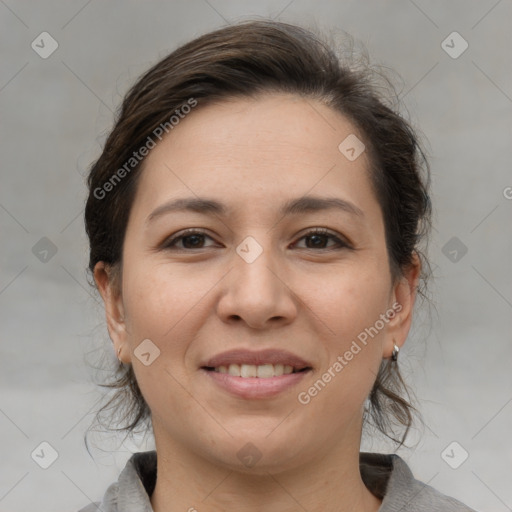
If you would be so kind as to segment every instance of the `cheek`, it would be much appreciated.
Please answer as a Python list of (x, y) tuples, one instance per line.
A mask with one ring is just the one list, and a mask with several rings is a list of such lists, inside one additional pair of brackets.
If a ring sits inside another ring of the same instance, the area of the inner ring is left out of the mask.
[(369, 265), (364, 269), (350, 269), (350, 272), (333, 272), (317, 286), (304, 288), (302, 294), (304, 301), (311, 309), (324, 326), (329, 339), (337, 340), (341, 347), (367, 328), (373, 325), (386, 310), (389, 292), (389, 281), (385, 272), (381, 271), (377, 266), (372, 270)]
[(131, 338), (136, 338), (141, 336), (162, 341), (166, 338), (173, 335), (173, 331), (178, 325), (181, 333), (183, 329), (183, 321), (201, 297), (201, 290), (198, 283), (190, 276), (184, 279), (184, 270), (178, 267), (172, 268), (168, 265), (160, 264), (127, 266), (125, 267), (130, 268), (123, 283), (125, 311)]
[(375, 325), (381, 328), (380, 316), (388, 310), (387, 303), (389, 291), (389, 283), (385, 273), (381, 273), (377, 265), (371, 272), (369, 265), (365, 271), (345, 273), (339, 273), (321, 286), (309, 291), (310, 302), (314, 296), (314, 301), (308, 303), (318, 320), (317, 325), (323, 334), (317, 333), (323, 341), (327, 355), (325, 365), (314, 384), (314, 389), (304, 390), (311, 396), (321, 395), (315, 405), (322, 414), (338, 415), (343, 408), (354, 410), (362, 405), (373, 385), (382, 359), (382, 341), (386, 327), (375, 330)]
[[(140, 258), (133, 257), (125, 260), (126, 271), (123, 276), (123, 292), (128, 341), (132, 354), (132, 365), (138, 385), (153, 415), (157, 415), (164, 410), (176, 415), (185, 414), (192, 406), (189, 396), (180, 384), (186, 380), (186, 370), (183, 364), (185, 354), (188, 346), (186, 342), (192, 334), (187, 321), (191, 312), (197, 312), (197, 303), (203, 294), (191, 280), (183, 278), (183, 271), (171, 269), (169, 265), (155, 264), (149, 265)], [(150, 340), (153, 345), (146, 345), (145, 353), (150, 352), (149, 361), (138, 357), (143, 352), (139, 349), (143, 340)], [(179, 437), (179, 431), (173, 434)]]

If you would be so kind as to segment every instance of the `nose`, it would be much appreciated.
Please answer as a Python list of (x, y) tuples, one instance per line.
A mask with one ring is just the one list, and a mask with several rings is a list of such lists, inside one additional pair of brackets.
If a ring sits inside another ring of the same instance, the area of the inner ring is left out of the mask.
[(286, 278), (289, 274), (286, 270), (286, 263), (277, 255), (272, 253), (267, 243), (265, 248), (250, 237), (247, 243), (240, 244), (234, 253), (230, 272), (224, 281), (223, 292), (217, 304), (217, 313), (222, 320), (229, 323), (236, 322), (244, 322), (250, 327), (256, 329), (262, 329), (274, 326), (283, 326), (293, 321), (297, 314), (299, 304)]

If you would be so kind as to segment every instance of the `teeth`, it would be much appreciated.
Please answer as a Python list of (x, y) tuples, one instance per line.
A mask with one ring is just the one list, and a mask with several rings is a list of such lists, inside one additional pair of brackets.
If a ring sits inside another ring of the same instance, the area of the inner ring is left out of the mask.
[(244, 364), (231, 364), (228, 366), (220, 366), (215, 368), (214, 371), (227, 374), (234, 376), (246, 378), (250, 377), (269, 378), (276, 376), (280, 376), (284, 374), (289, 374), (293, 373), (293, 368), (291, 365), (273, 364), (254, 365)]
[[(277, 365), (271, 365), (274, 369), (274, 375), (276, 376), (280, 376), (284, 374), (284, 365), (280, 364), (275, 364)], [(292, 370), (293, 372), (293, 369)]]
[(230, 364), (228, 368), (228, 373), (231, 375), (236, 376), (240, 376), (240, 366), (237, 364)]
[(250, 377), (257, 377), (257, 372), (260, 367), (258, 367), (254, 365), (250, 365), (242, 364), (240, 367), (240, 376), (245, 378)]
[(272, 364), (266, 364), (259, 366), (255, 367), (257, 371), (257, 377), (260, 378), (269, 378), (274, 376), (274, 368)]

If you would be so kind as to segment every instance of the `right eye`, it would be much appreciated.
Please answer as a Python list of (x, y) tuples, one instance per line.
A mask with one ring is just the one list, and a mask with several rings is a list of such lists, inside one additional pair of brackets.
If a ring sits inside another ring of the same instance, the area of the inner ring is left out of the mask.
[[(214, 240), (203, 231), (193, 228), (191, 228), (172, 236), (163, 243), (162, 247), (167, 250), (184, 250), (203, 249), (204, 239), (207, 238)], [(181, 247), (176, 247), (180, 241), (184, 245)]]

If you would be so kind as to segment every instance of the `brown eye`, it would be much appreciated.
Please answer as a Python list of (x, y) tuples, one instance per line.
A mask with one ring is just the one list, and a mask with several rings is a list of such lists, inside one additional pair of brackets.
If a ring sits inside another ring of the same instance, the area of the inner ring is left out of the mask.
[[(193, 229), (190, 229), (167, 240), (162, 246), (166, 249), (186, 250), (201, 249), (205, 248), (204, 244), (206, 238), (213, 239), (205, 233), (201, 231)], [(182, 243), (181, 247), (177, 244)]]
[(204, 235), (200, 234), (196, 234), (192, 235), (189, 235), (181, 237), (180, 237), (182, 241), (185, 248), (197, 248), (204, 244)]
[[(334, 234), (323, 228), (319, 229), (312, 230), (302, 236), (300, 240), (307, 240), (305, 249), (319, 249), (328, 250), (345, 248), (349, 248), (349, 245)], [(334, 245), (328, 246), (327, 245), (330, 239), (335, 242)]]

